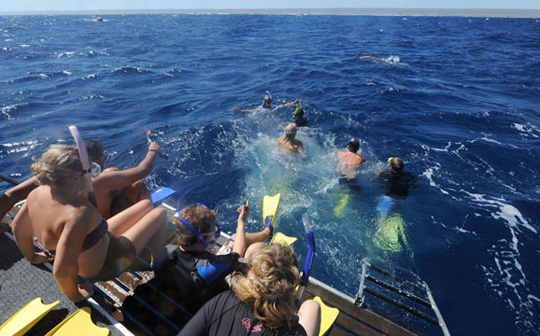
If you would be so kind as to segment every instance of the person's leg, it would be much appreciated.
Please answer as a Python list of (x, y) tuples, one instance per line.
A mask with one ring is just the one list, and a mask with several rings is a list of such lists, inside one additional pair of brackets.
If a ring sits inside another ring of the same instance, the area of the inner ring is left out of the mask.
[(133, 205), (142, 200), (151, 200), (151, 195), (148, 189), (144, 183), (140, 180), (139, 180), (129, 186), (117, 191), (110, 201), (110, 209), (111, 217), (119, 213)]
[(299, 322), (301, 326), (305, 329), (308, 336), (318, 336), (320, 327), (321, 319), (321, 312), (319, 303), (313, 300), (305, 300), (302, 304), (298, 312)]
[(250, 233), (246, 233), (245, 236), (246, 246), (248, 247), (253, 244), (267, 240), (270, 234), (270, 228), (266, 228), (262, 230), (262, 231)]
[(38, 180), (34, 177), (32, 177), (10, 189), (3, 194), (0, 199), (0, 220), (4, 217), (9, 210), (19, 201), (27, 197), (30, 192), (38, 186)]
[(244, 257), (248, 259), (249, 255), (262, 248), (268, 246), (263, 242), (257, 242), (248, 246), (248, 247), (245, 252)]
[(147, 214), (153, 209), (153, 205), (151, 201), (147, 200), (144, 200), (137, 203), (112, 217), (108, 219), (109, 231), (116, 236), (122, 235), (138, 222)]
[(127, 187), (123, 189), (123, 193), (125, 194), (128, 199), (135, 203), (141, 200), (146, 199), (150, 200), (151, 196), (149, 191), (145, 184), (142, 180), (141, 180), (134, 182), (132, 185)]
[(167, 215), (165, 210), (161, 208), (156, 208), (149, 212), (136, 223), (133, 225), (124, 233), (122, 235), (131, 241), (135, 247), (138, 256), (148, 244), (151, 249), (153, 255), (159, 252), (163, 247), (165, 241), (165, 237), (167, 229)]

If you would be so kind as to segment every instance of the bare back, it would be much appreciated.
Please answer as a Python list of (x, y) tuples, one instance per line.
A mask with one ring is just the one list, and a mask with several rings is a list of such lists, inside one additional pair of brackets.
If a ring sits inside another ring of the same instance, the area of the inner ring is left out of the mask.
[(108, 236), (104, 236), (93, 246), (84, 252), (80, 253), (86, 235), (93, 230), (101, 223), (102, 219), (93, 206), (85, 198), (77, 197), (68, 200), (53, 196), (50, 186), (40, 186), (30, 193), (26, 202), (27, 210), (27, 222), (22, 224), (35, 235), (37, 239), (47, 250), (56, 251), (56, 259), (62, 259), (66, 253), (74, 253), (79, 256), (77, 262), (80, 274), (86, 277), (90, 277), (98, 273), (105, 259)]
[(290, 153), (303, 153), (304, 151), (303, 143), (299, 140), (295, 139), (289, 139), (284, 135), (278, 138), (278, 142), (283, 150), (284, 150)]
[(358, 154), (348, 151), (338, 151), (337, 153), (339, 164), (338, 170), (345, 178), (350, 179), (354, 179), (358, 174), (360, 168), (362, 164), (366, 161), (364, 157)]

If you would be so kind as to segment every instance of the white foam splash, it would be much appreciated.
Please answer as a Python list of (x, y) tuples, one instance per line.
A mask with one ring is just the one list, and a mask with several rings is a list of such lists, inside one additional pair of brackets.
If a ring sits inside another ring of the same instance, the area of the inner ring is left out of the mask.
[(534, 138), (539, 138), (540, 136), (537, 134), (540, 133), (540, 130), (534, 126), (530, 125), (524, 125), (516, 123), (515, 123), (511, 126), (520, 132), (525, 134), (526, 135), (531, 136)]
[(489, 212), (494, 219), (503, 221), (510, 232), (511, 236), (510, 241), (506, 239), (500, 239), (494, 243), (488, 251), (493, 255), (494, 261), (494, 266), (482, 266), (488, 282), (500, 298), (505, 302), (512, 311), (516, 311), (517, 315), (516, 322), (520, 329), (525, 329), (523, 333), (534, 329), (534, 323), (529, 319), (534, 310), (533, 300), (537, 299), (535, 295), (530, 294), (527, 284), (527, 278), (520, 260), (521, 256), (519, 240), (519, 235), (526, 229), (535, 234), (539, 232), (531, 225), (528, 222), (517, 208), (510, 204), (508, 204), (504, 198), (498, 198), (490, 197), (485, 195), (472, 193), (462, 190), (466, 194), (475, 202), (484, 207), (495, 210)]
[(11, 113), (21, 107), (27, 106), (30, 104), (26, 103), (20, 103), (18, 104), (17, 104), (6, 106), (1, 109), (1, 113), (6, 116), (8, 120), (14, 120), (12, 116), (11, 117)]

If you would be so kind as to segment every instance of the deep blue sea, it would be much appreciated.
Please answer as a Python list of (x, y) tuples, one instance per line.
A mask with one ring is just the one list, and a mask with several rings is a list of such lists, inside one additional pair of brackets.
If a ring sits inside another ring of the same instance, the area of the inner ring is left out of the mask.
[[(217, 210), (218, 218), (227, 231), (235, 230), (236, 207), (248, 196), (252, 213), (247, 229), (260, 231), (262, 200), (264, 194), (283, 193), (276, 230), (300, 237), (295, 249), (306, 258), (301, 215), (309, 212), (318, 246), (312, 275), (354, 297), (357, 291), (362, 257), (370, 257), (413, 271), (429, 285), (452, 335), (540, 335), (540, 49), (540, 20), (530, 19), (433, 17), (210, 15), (114, 15), (96, 23), (91, 16), (0, 16), (0, 173), (21, 181), (29, 176), (32, 159), (54, 143), (73, 143), (67, 126), (76, 124), (85, 139), (101, 140), (112, 157), (110, 165), (122, 168), (134, 166), (144, 157), (147, 148), (146, 131), (150, 128), (170, 159), (159, 159), (152, 174), (145, 180), (150, 187), (167, 186), (178, 189), (177, 205), (201, 202)], [(385, 189), (373, 178), (391, 156), (401, 156), (420, 184), (399, 207), (409, 245), (399, 253), (384, 251), (373, 242), (378, 223), (377, 201)], [(278, 104), (301, 98), (310, 127), (300, 129), (297, 137), (304, 142), (307, 152), (302, 158), (290, 157), (277, 150), (274, 141), (292, 119), (293, 107), (249, 114), (233, 113), (233, 107), (255, 108), (268, 90)], [(336, 150), (344, 149), (350, 137), (358, 137), (367, 161), (357, 180), (363, 192), (351, 196), (336, 174)], [(378, 59), (359, 59), (354, 56), (370, 55)], [(1, 181), (2, 191), (10, 186)], [(336, 212), (344, 197), (347, 202)]]

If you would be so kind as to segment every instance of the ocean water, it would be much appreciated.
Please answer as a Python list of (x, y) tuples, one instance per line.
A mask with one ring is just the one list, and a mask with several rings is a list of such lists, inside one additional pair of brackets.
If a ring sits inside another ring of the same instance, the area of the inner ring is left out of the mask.
[[(114, 15), (96, 23), (91, 16), (0, 16), (0, 173), (21, 181), (30, 176), (29, 163), (53, 143), (73, 143), (67, 127), (76, 124), (85, 139), (101, 140), (112, 157), (110, 165), (122, 168), (134, 166), (144, 157), (147, 147), (146, 130), (151, 129), (170, 159), (158, 159), (155, 169), (145, 181), (151, 188), (164, 185), (177, 189), (176, 205), (201, 202), (216, 209), (225, 231), (235, 230), (236, 207), (248, 196), (252, 212), (247, 229), (260, 230), (262, 199), (265, 194), (283, 193), (276, 230), (299, 237), (295, 250), (306, 257), (301, 215), (308, 211), (318, 245), (312, 275), (354, 297), (357, 290), (362, 258), (368, 257), (410, 270), (428, 283), (452, 335), (540, 335), (540, 165), (540, 20), (528, 19), (433, 17), (210, 15)], [(408, 243), (399, 252), (386, 250), (375, 242), (378, 221), (377, 202), (385, 190), (373, 177), (391, 155), (402, 157), (420, 184), (399, 207)], [(292, 119), (293, 107), (249, 114), (233, 113), (234, 107), (255, 108), (268, 90), (278, 104), (301, 98), (310, 126), (297, 132), (308, 153), (302, 157), (290, 157), (277, 150), (274, 141)], [(338, 182), (336, 151), (344, 148), (351, 137), (358, 137), (367, 161), (357, 181), (361, 191), (354, 194)], [(354, 58), (371, 54), (381, 60)]]

